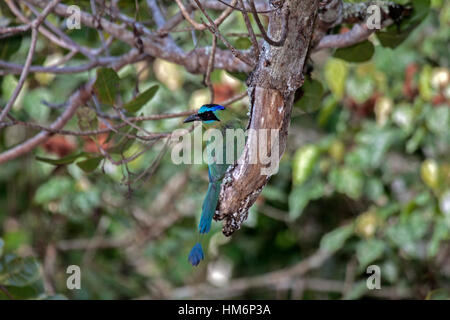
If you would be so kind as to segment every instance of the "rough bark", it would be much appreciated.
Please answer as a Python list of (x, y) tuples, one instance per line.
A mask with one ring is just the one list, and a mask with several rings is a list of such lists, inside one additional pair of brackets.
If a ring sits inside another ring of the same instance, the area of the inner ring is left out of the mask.
[[(285, 2), (282, 9), (272, 12), (270, 16), (269, 34), (272, 39), (279, 39), (283, 31), (283, 20), (286, 15), (286, 10), (289, 10), (288, 34), (283, 46), (271, 46), (266, 42), (263, 46), (257, 67), (250, 77), (248, 91), (251, 99), (249, 129), (279, 129), (279, 153), (278, 162), (285, 149), (295, 91), (302, 85), (304, 80), (302, 72), (305, 61), (308, 55), (316, 18), (318, 11), (319, 0), (291, 0)], [(271, 176), (261, 174), (261, 169), (267, 167), (259, 161), (255, 164), (251, 164), (249, 160), (258, 144), (257, 138), (250, 135), (240, 159), (228, 172), (222, 185), (218, 208), (215, 216), (215, 220), (223, 220), (223, 233), (228, 236), (238, 229), (247, 218), (249, 209), (253, 204)], [(272, 150), (274, 146), (270, 142), (268, 147)]]

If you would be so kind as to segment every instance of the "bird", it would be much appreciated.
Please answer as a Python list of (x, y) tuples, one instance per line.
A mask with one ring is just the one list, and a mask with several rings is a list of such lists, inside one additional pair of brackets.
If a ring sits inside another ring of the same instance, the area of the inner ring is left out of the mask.
[[(205, 104), (200, 108), (196, 114), (192, 114), (183, 121), (185, 123), (196, 121), (201, 121), (205, 129), (218, 129), (222, 134), (222, 155), (216, 154), (212, 152), (208, 154), (208, 173), (209, 183), (206, 195), (203, 201), (200, 221), (198, 227), (198, 231), (201, 236), (208, 233), (210, 230), (213, 217), (218, 203), (221, 185), (228, 169), (232, 163), (227, 163), (227, 151), (226, 129), (243, 129), (240, 121), (228, 110), (224, 106), (217, 104)], [(189, 253), (188, 260), (193, 266), (197, 266), (205, 257), (201, 243), (198, 240)], [(233, 136), (233, 161), (235, 162), (239, 155), (239, 148), (238, 143)], [(210, 139), (207, 143), (206, 147), (215, 147), (210, 143), (218, 143), (218, 141)]]

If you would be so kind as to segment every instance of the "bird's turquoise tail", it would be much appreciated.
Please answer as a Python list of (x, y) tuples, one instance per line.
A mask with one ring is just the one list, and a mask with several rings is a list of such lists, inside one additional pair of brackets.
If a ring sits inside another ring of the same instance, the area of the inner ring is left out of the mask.
[(198, 241), (191, 250), (188, 258), (189, 262), (194, 266), (197, 266), (200, 262), (200, 261), (204, 259), (204, 255), (202, 247), (200, 243)]
[(205, 234), (209, 232), (211, 225), (212, 219), (216, 209), (218, 201), (220, 191), (221, 181), (210, 181), (208, 188), (207, 193), (203, 202), (202, 208), (202, 212), (201, 217), (198, 228), (200, 234)]
[[(221, 181), (210, 181), (208, 188), (207, 193), (203, 202), (202, 208), (202, 212), (201, 217), (198, 228), (200, 234), (205, 234), (209, 232), (214, 214), (217, 206), (220, 191)], [(204, 257), (204, 253), (200, 242), (197, 242), (191, 250), (188, 259), (193, 266), (197, 266)]]

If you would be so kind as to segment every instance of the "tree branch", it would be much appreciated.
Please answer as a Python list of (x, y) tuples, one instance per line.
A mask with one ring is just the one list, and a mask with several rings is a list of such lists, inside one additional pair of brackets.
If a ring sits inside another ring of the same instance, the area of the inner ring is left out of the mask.
[(242, 9), (242, 14), (251, 40), (252, 46), (255, 52), (256, 57), (258, 58), (260, 54), (260, 51), (258, 42), (246, 10), (244, 5), (243, 0), (239, 0), (239, 3)]
[(226, 39), (220, 32), (218, 29), (217, 25), (215, 23), (209, 16), (204, 9), (199, 1), (200, 0), (194, 0), (202, 12), (209, 22), (210, 23), (209, 25), (205, 24), (210, 31), (216, 35), (225, 45), (232, 53), (235, 57), (247, 64), (248, 66), (252, 67), (254, 64), (245, 54), (235, 49)]
[(0, 115), (0, 122), (2, 122), (6, 116), (13, 106), (27, 78), (36, 47), (39, 26), (53, 9), (61, 0), (54, 0), (47, 4), (47, 5), (42, 12), (36, 19), (31, 22), (32, 34), (31, 39), (31, 43), (26, 60), (25, 64), (18, 83), (11, 97), (2, 111)]
[[(156, 57), (184, 66), (190, 73), (205, 73), (208, 64), (209, 52), (210, 48), (199, 48), (186, 53), (182, 49), (171, 47), (169, 42), (159, 36), (155, 33), (146, 32), (141, 38), (143, 43), (143, 52), (151, 56)], [(135, 48), (135, 35), (130, 31), (123, 27), (102, 18), (97, 19), (90, 14), (85, 12), (81, 12), (81, 23), (89, 27), (96, 29), (98, 22), (105, 31), (114, 37), (128, 44)], [(237, 53), (218, 49), (215, 59), (215, 67), (219, 69), (224, 69), (231, 71), (248, 72), (253, 68), (233, 56)], [(60, 4), (55, 7), (54, 13), (64, 17), (69, 17), (67, 6)], [(42, 7), (47, 3), (43, 0), (29, 0), (29, 2)], [(238, 55), (242, 56), (246, 52), (237, 51)]]
[(212, 296), (216, 298), (223, 298), (235, 295), (244, 292), (249, 289), (254, 288), (279, 285), (280, 283), (287, 282), (292, 283), (292, 278), (301, 276), (321, 266), (331, 255), (330, 253), (323, 251), (317, 251), (317, 252), (293, 266), (253, 277), (246, 277), (233, 280), (224, 288), (215, 288), (209, 285), (205, 284), (200, 285), (183, 287), (176, 289), (171, 293), (171, 297), (175, 299), (181, 299), (187, 297), (201, 297)]
[[(218, 207), (215, 216), (215, 220), (224, 220), (223, 233), (228, 236), (238, 229), (247, 218), (248, 210), (253, 204), (268, 181), (271, 175), (275, 173), (280, 159), (285, 150), (293, 100), (295, 91), (303, 84), (303, 75), (298, 71), (303, 70), (303, 66), (308, 53), (318, 9), (318, 0), (292, 0), (284, 2), (291, 12), (288, 20), (289, 30), (301, 30), (301, 32), (289, 32), (283, 47), (271, 46), (266, 42), (263, 47), (259, 62), (249, 82), (250, 110), (250, 119), (248, 129), (257, 133), (248, 137), (245, 147), (236, 165), (232, 166), (227, 173), (221, 188)], [(284, 21), (284, 16), (279, 10), (271, 13), (269, 28), (272, 36), (282, 32)], [(279, 137), (264, 145), (258, 136), (267, 129), (272, 134), (277, 133)], [(255, 153), (258, 151), (270, 156), (272, 161), (269, 165), (262, 163), (261, 157), (256, 156), (258, 158), (255, 165)]]
[[(49, 127), (52, 129), (59, 129), (63, 127), (72, 117), (78, 107), (84, 104), (91, 98), (93, 87), (95, 81), (92, 80), (86, 85), (70, 97), (68, 104), (68, 106), (61, 116)], [(37, 146), (48, 139), (51, 133), (45, 131), (41, 132), (30, 139), (16, 146), (15, 147), (0, 154), (0, 164), (10, 160), (14, 159), (31, 151)]]
[(376, 30), (367, 28), (366, 24), (355, 24), (350, 31), (345, 32), (347, 33), (332, 35), (328, 35), (322, 38), (318, 44), (314, 48), (315, 51), (327, 48), (342, 48), (350, 46), (359, 43), (368, 39), (370, 35), (374, 33)]

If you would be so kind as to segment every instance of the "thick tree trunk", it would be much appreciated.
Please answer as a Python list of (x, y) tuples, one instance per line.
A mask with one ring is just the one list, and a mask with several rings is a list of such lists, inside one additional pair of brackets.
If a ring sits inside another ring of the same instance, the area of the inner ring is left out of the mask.
[[(261, 129), (279, 129), (279, 140), (271, 144), (271, 139), (267, 139), (270, 151), (276, 151), (278, 146), (279, 157), (276, 157), (277, 165), (285, 149), (295, 91), (302, 85), (304, 80), (302, 71), (308, 54), (318, 12), (319, 0), (290, 0), (285, 2), (282, 8), (271, 13), (269, 27), (269, 36), (274, 40), (280, 39), (283, 32), (284, 20), (288, 15), (288, 34), (284, 43), (281, 47), (272, 46), (265, 42), (260, 55), (258, 64), (250, 78), (248, 91), (251, 99), (249, 128), (257, 131)], [(238, 229), (247, 218), (249, 210), (270, 178), (270, 174), (261, 174), (267, 166), (259, 161), (253, 165), (250, 160), (254, 156), (255, 148), (258, 144), (258, 137), (250, 134), (239, 162), (229, 170), (222, 186), (218, 206), (215, 217), (216, 220), (224, 220), (223, 233), (228, 236)]]

